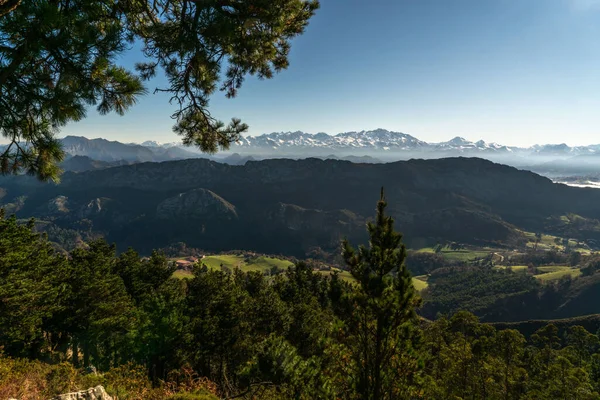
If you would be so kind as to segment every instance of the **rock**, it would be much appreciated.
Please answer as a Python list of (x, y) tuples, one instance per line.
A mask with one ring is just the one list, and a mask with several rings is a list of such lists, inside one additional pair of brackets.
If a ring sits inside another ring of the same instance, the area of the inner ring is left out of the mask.
[(213, 192), (202, 188), (198, 188), (166, 199), (157, 206), (157, 217), (161, 219), (197, 219), (214, 218), (230, 220), (237, 219), (237, 214), (235, 206)]
[(114, 400), (111, 396), (106, 393), (105, 389), (101, 386), (97, 386), (94, 388), (92, 388), (85, 391), (74, 392), (60, 395), (51, 400)]
[(60, 195), (50, 200), (47, 205), (48, 212), (51, 214), (63, 214), (69, 212), (69, 206), (68, 197)]

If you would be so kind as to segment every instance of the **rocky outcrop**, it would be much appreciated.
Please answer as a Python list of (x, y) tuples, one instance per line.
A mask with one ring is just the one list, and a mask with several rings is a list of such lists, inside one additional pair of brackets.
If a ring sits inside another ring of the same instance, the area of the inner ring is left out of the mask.
[(114, 400), (111, 396), (106, 393), (105, 389), (101, 386), (97, 386), (93, 388), (87, 390), (59, 395), (51, 400)]
[(51, 214), (57, 214), (68, 213), (69, 209), (68, 198), (65, 196), (60, 195), (50, 200), (47, 204), (47, 211)]
[(110, 201), (110, 199), (104, 198), (96, 198), (91, 200), (81, 208), (80, 213), (82, 218), (90, 217), (92, 215), (97, 214), (103, 211), (103, 210)]
[(207, 218), (214, 219), (237, 219), (237, 214), (235, 206), (213, 192), (202, 188), (198, 188), (169, 198), (160, 203), (157, 208), (157, 217), (161, 219), (177, 219), (181, 218), (190, 219), (203, 219)]

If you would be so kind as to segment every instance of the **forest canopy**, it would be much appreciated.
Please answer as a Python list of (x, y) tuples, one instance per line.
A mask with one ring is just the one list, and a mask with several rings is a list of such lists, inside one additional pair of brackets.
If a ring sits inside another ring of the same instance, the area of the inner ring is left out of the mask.
[(401, 235), (393, 229), (394, 220), (385, 215), (386, 202), (382, 194), (374, 221), (368, 225), (370, 244), (356, 249), (344, 241), (342, 255), (355, 283), (345, 281), (336, 273), (327, 277), (303, 261), (276, 275), (212, 268), (197, 262), (190, 278), (178, 279), (173, 275), (175, 267), (158, 251), (144, 258), (132, 249), (120, 254), (104, 240), (91, 241), (67, 255), (56, 251), (46, 237), (35, 232), (34, 222), (21, 223), (14, 217), (0, 219), (0, 372), (0, 396), (18, 397), (23, 385), (48, 398), (62, 391), (81, 389), (92, 383), (103, 383), (112, 394), (120, 393), (130, 399), (162, 399), (186, 393), (199, 399), (230, 398), (277, 399), (536, 399), (545, 398), (598, 399), (600, 391), (600, 343), (598, 335), (579, 326), (544, 325), (526, 337), (515, 329), (497, 329), (464, 310), (441, 316), (434, 321), (418, 318), (420, 300), (404, 262), (406, 254)]

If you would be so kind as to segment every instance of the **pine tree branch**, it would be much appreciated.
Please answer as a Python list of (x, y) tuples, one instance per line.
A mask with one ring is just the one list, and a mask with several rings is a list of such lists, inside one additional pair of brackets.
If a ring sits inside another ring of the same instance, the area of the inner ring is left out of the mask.
[(2, 17), (6, 15), (20, 5), (21, 1), (22, 0), (0, 0), (0, 17)]

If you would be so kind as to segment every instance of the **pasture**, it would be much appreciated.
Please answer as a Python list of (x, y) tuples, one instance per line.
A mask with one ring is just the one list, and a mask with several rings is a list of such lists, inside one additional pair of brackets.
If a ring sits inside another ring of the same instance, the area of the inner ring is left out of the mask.
[(502, 269), (507, 270), (507, 269), (512, 271), (515, 272), (522, 271), (526, 271), (528, 267), (524, 265), (510, 266), (501, 265), (498, 265), (494, 266), (494, 269), (498, 269), (498, 270)]
[(412, 278), (412, 281), (413, 285), (418, 292), (420, 292), (428, 287), (428, 283), (427, 280), (428, 276), (426, 275), (422, 275), (420, 276), (416, 276)]
[(548, 266), (546, 267), (539, 267), (536, 269), (544, 273), (535, 275), (533, 276), (538, 279), (544, 283), (546, 283), (554, 281), (559, 280), (564, 277), (569, 276), (572, 278), (580, 277), (582, 271), (578, 268), (573, 268), (566, 266)]
[(294, 264), (290, 261), (266, 256), (250, 257), (246, 257), (239, 255), (212, 255), (204, 257), (201, 261), (209, 268), (214, 269), (221, 269), (222, 266), (231, 269), (240, 268), (243, 272), (254, 271), (267, 272), (274, 267), (283, 271)]
[[(283, 271), (294, 264), (290, 261), (267, 256), (247, 257), (240, 255), (211, 255), (203, 257), (200, 261), (210, 269), (215, 270), (228, 270), (232, 271), (237, 268), (244, 272), (257, 271), (264, 273), (269, 272), (273, 267)], [(193, 277), (192, 271), (178, 270), (172, 275), (179, 279), (189, 278)]]
[[(444, 258), (449, 261), (471, 261), (477, 259), (483, 258), (489, 255), (491, 251), (483, 249), (474, 250), (468, 249), (453, 250), (448, 247), (443, 247), (439, 253)], [(435, 253), (435, 249), (431, 247), (427, 247), (416, 250), (417, 252), (430, 253)]]

